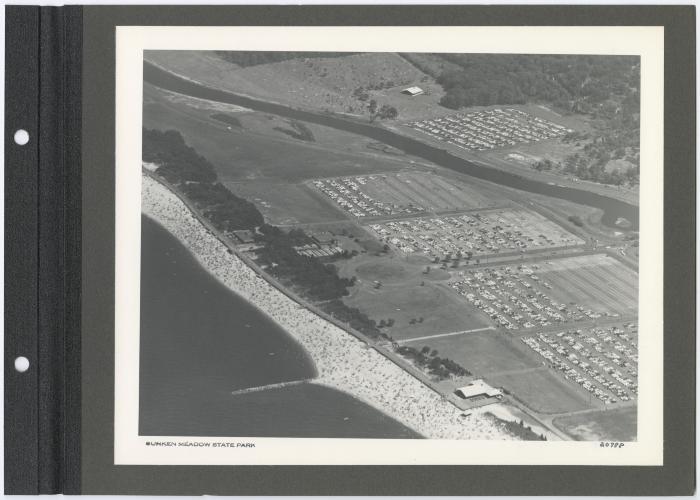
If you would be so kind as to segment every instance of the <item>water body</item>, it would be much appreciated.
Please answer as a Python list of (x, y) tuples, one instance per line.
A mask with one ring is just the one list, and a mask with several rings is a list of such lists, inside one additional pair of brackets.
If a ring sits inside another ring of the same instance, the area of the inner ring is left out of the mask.
[(368, 137), (401, 150), (408, 154), (419, 157), (446, 168), (481, 179), (512, 188), (565, 200), (597, 208), (603, 210), (602, 224), (619, 229), (615, 224), (619, 217), (631, 222), (628, 229), (639, 230), (639, 208), (631, 204), (609, 197), (581, 189), (560, 186), (526, 178), (516, 174), (480, 165), (456, 156), (445, 150), (376, 126), (334, 115), (307, 111), (238, 95), (226, 91), (215, 89), (181, 78), (144, 61), (143, 78), (149, 83), (167, 90), (199, 98), (242, 106), (250, 109), (317, 124)]
[(140, 372), (140, 408), (139, 431), (142, 435), (274, 437), (321, 437), (404, 438), (419, 437), (413, 431), (371, 407), (341, 392), (307, 383), (277, 389), (234, 395), (231, 391), (288, 381), (308, 379), (316, 375), (314, 364), (299, 344), (275, 323), (244, 299), (231, 291), (210, 275), (175, 237), (151, 219), (142, 216)]

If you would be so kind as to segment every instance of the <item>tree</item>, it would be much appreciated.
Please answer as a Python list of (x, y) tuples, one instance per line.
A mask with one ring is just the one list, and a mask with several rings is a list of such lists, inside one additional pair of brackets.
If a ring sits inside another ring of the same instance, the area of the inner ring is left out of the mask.
[(395, 323), (395, 320), (392, 318), (388, 318), (387, 321), (387, 325), (388, 327), (392, 327)]
[(392, 106), (384, 104), (379, 110), (378, 115), (380, 119), (394, 119), (398, 117), (398, 112), (396, 108)]
[(372, 99), (369, 103), (367, 107), (368, 110), (370, 115), (370, 121), (374, 121), (376, 114), (377, 108), (377, 104), (376, 100)]

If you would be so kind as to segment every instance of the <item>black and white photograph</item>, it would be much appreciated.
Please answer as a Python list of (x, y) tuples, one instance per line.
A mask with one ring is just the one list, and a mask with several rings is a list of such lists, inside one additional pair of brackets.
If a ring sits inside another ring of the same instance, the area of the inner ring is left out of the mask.
[[(197, 447), (197, 438), (314, 438), (398, 440), (585, 442), (618, 447), (638, 441), (640, 251), (640, 131), (641, 59), (639, 55), (543, 53), (184, 50), (143, 50), (140, 199), (141, 215), (138, 368), (138, 437), (149, 437), (148, 447), (172, 447), (166, 436), (177, 436)], [(229, 446), (256, 446), (241, 439)]]
[(694, 5), (474, 4), (215, 4), (60, 5), (23, 5), (4, 8), (5, 42), (4, 244), (4, 494), (311, 496), (685, 496), (696, 491), (696, 11)]

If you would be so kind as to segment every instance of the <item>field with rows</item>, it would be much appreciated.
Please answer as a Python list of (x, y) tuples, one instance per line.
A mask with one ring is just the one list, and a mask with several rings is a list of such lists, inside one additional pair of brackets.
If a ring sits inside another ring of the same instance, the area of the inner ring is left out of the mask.
[(538, 274), (543, 282), (551, 283), (553, 294), (558, 301), (568, 304), (580, 304), (586, 307), (600, 311), (606, 311), (612, 314), (628, 314), (637, 312), (638, 302), (638, 275), (616, 260), (603, 254), (598, 254), (589, 256), (553, 260), (540, 264), (540, 269)]
[(604, 404), (614, 404), (620, 402), (628, 402), (636, 399), (638, 391), (637, 381), (638, 371), (637, 327), (634, 322), (623, 325), (566, 330), (556, 333), (543, 333), (521, 338), (522, 342), (539, 355), (540, 359), (566, 379), (581, 386)]
[(465, 183), (447, 179), (438, 175), (426, 172), (405, 170), (400, 172), (349, 177), (318, 179), (309, 184), (332, 200), (345, 211), (358, 218), (378, 218), (400, 216), (430, 212), (451, 212), (492, 207), (502, 201), (502, 195), (497, 195), (488, 189), (476, 188)]
[(460, 271), (455, 279), (450, 282), (450, 286), (469, 303), (490, 316), (495, 324), (510, 330), (527, 329), (581, 321), (588, 321), (637, 313), (637, 274), (607, 254), (590, 254), (581, 256), (544, 260), (534, 263), (514, 264), (495, 267), (485, 267)]

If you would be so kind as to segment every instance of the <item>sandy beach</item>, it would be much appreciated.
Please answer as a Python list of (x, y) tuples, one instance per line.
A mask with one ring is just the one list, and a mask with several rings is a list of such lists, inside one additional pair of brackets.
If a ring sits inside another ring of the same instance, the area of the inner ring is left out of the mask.
[(232, 290), (252, 303), (275, 321), (307, 351), (315, 364), (319, 376), (312, 382), (342, 391), (376, 408), (427, 438), (438, 439), (513, 440), (512, 436), (503, 431), (490, 416), (476, 412), (467, 417), (462, 417), (463, 412), (373, 349), (345, 331), (298, 304), (268, 283), (240, 259), (229, 252), (226, 246), (207, 230), (180, 199), (160, 183), (145, 175), (142, 178), (142, 212), (162, 225), (188, 248), (204, 268)]

